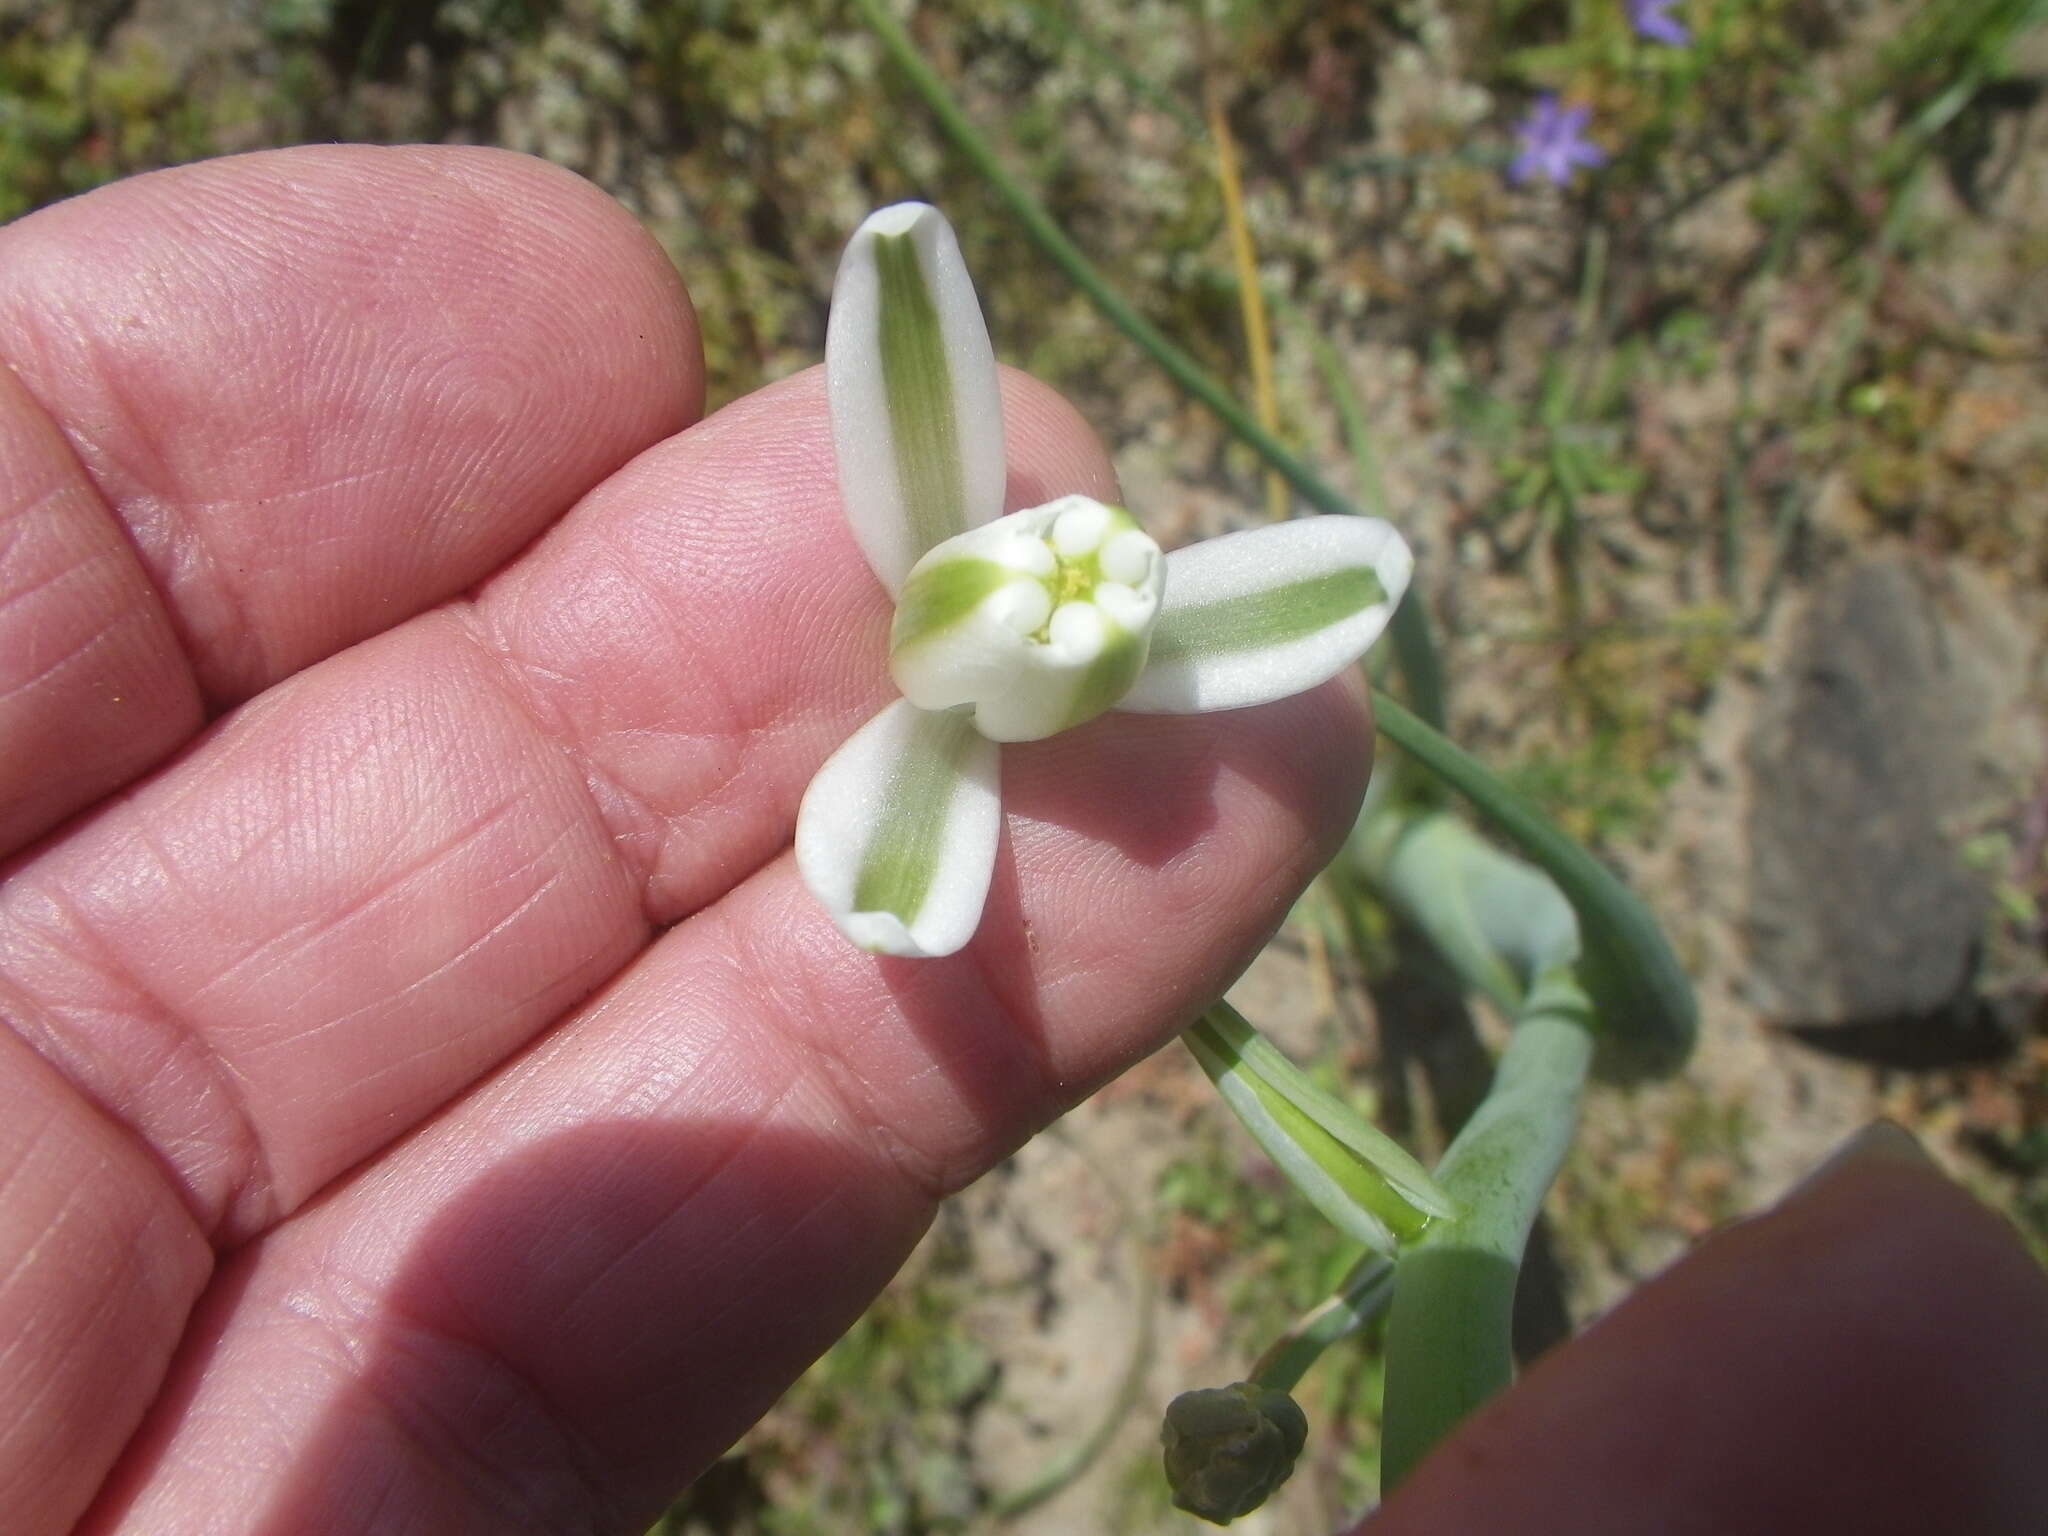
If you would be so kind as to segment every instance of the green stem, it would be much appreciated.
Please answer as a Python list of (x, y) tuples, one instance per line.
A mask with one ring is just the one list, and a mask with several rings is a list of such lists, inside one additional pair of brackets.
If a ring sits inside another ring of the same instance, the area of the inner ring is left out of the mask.
[(1602, 1071), (1620, 1078), (1669, 1074), (1688, 1057), (1697, 1029), (1697, 1003), (1682, 968), (1651, 913), (1603, 864), (1490, 774), (1483, 766), (1386, 694), (1374, 694), (1375, 719), (1382, 733), (1469, 800), (1557, 884), (1578, 914), (1584, 953), (1578, 970), (1603, 1025)]
[(1387, 497), (1378, 453), (1360, 398), (1337, 352), (1326, 337), (1305, 323), (1309, 344), (1332, 401), (1353, 465), (1355, 478), (1373, 516), (1387, 516)]
[(1558, 970), (1539, 980), (1520, 1015), (1489, 1092), (1446, 1153), (1436, 1175), (1461, 1206), (1461, 1214), (1431, 1228), (1397, 1265), (1388, 1330), (1382, 1458), (1383, 1495), (1390, 1492), (1452, 1428), (1511, 1381), (1513, 1369), (1511, 1322), (1515, 1290), (1526, 1237), (1568, 1146), (1592, 1055), (1587, 1001), (1568, 971)]
[[(1131, 306), (1107, 282), (1040, 203), (1006, 167), (881, 0), (854, 0), (855, 6), (936, 119), (942, 131), (1004, 202), (1030, 239), (1120, 332), (1145, 351), (1172, 380), (1218, 417), (1232, 433), (1248, 444), (1308, 502), (1328, 514), (1359, 515), (1354, 505), (1257, 422), (1224, 387)], [(1426, 614), (1418, 601), (1398, 607), (1390, 631), (1403, 678), (1419, 713), (1441, 721), (1442, 682)]]
[(1347, 1273), (1336, 1292), (1298, 1319), (1261, 1356), (1247, 1378), (1258, 1385), (1289, 1393), (1325, 1350), (1358, 1332), (1385, 1308), (1393, 1293), (1394, 1265), (1381, 1255), (1370, 1253), (1362, 1256)]

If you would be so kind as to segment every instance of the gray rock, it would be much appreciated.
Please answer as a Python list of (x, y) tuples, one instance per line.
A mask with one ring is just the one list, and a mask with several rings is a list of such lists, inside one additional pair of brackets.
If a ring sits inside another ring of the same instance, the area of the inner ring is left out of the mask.
[(1746, 934), (1762, 1011), (1785, 1025), (1860, 1029), (1974, 1029), (1973, 971), (1988, 911), (1985, 884), (1958, 858), (1959, 835), (1996, 785), (1996, 743), (2027, 689), (2025, 636), (1992, 588), (1961, 571), (1934, 572), (1903, 553), (1860, 557), (1830, 575), (1784, 630), (1749, 745), (1751, 877)]

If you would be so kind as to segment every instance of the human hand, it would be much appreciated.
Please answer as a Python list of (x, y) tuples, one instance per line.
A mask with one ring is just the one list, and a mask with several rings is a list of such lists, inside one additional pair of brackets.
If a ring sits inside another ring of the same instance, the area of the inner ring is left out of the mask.
[[(225, 160), (108, 187), (0, 230), (0, 702), (0, 1008), (0, 1342), (0, 1504), (17, 1532), (633, 1530), (752, 1420), (887, 1280), (942, 1197), (1177, 1027), (1236, 974), (1351, 822), (1370, 738), (1346, 688), (1203, 721), (1136, 716), (1005, 753), (1008, 837), (979, 939), (948, 961), (881, 962), (851, 950), (797, 884), (786, 849), (797, 801), (816, 764), (884, 700), (888, 603), (844, 532), (815, 370), (703, 419), (696, 323), (668, 262), (624, 213), (586, 184), (537, 162), (485, 150), (318, 148)], [(1048, 391), (1005, 378), (1012, 507), (1113, 487), (1100, 446)]]
[(2048, 1412), (2048, 1280), (2007, 1225), (1941, 1176), (1896, 1127), (1876, 1126), (1772, 1212), (1717, 1234), (1582, 1335), (1537, 1362), (1526, 1377), (1449, 1437), (1355, 1536), (1434, 1536), (1493, 1531), (1523, 1536), (1769, 1536), (1781, 1532), (1807, 1536), (2030, 1536), (2048, 1527), (2048, 1463), (2042, 1455)]

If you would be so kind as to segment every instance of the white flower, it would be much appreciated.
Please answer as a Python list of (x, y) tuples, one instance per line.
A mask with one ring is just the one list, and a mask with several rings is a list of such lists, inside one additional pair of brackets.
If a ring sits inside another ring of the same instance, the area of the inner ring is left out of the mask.
[(1306, 691), (1351, 665), (1378, 637), (1408, 585), (1413, 560), (1399, 533), (1383, 520), (1329, 516), (1298, 519), (1224, 536), (1164, 555), (1125, 511), (1077, 495), (1000, 517), (1004, 484), (1000, 405), (993, 352), (951, 228), (934, 208), (908, 202), (874, 212), (849, 241), (835, 284), (827, 341), (827, 383), (842, 500), (857, 544), (898, 605), (890, 640), (889, 670), (903, 695), (852, 736), (817, 772), (799, 810), (794, 849), (803, 880), (847, 937), (867, 951), (906, 956), (950, 955), (973, 937), (986, 896), (1001, 827), (998, 742), (1045, 738), (1110, 710), (1186, 713), (1245, 707)]

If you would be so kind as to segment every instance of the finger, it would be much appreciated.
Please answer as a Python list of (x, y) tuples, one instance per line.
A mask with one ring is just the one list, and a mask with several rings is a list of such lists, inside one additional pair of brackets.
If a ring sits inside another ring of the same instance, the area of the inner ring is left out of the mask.
[(478, 1093), (245, 1256), (173, 1378), (172, 1407), (151, 1422), (111, 1487), (92, 1531), (172, 1529), (210, 1501), (263, 1511), (264, 1529), (389, 1530), (402, 1509), (422, 1532), (641, 1528), (680, 1481), (718, 1453), (859, 1310), (906, 1253), (939, 1196), (977, 1174), (1053, 1112), (1162, 1039), (1231, 978), (1341, 836), (1357, 803), (1366, 735), (1355, 698), (1329, 690), (1259, 710), (1198, 720), (1109, 720), (1010, 757), (1011, 836), (985, 929), (963, 954), (937, 961), (881, 961), (846, 946), (782, 858), (655, 946), (612, 990)]
[(10, 1033), (0, 1028), (0, 1253), (0, 1333), (5, 1389), (0, 1395), (0, 1500), (10, 1533), (66, 1532), (84, 1509), (157, 1391), (182, 1325), (211, 1270), (212, 1254), (148, 1154), (71, 1090), (54, 1071)]
[(0, 367), (0, 856), (20, 847), (80, 807), (130, 780), (196, 730), (203, 716), (199, 696), (164, 610), (136, 554), (64, 440), (10, 371)]
[(1793, 1531), (1819, 1536), (1968, 1531), (1989, 1536), (2036, 1531), (2048, 1502), (2048, 1470), (2040, 1456), (2048, 1350), (2048, 1284), (2009, 1228), (1927, 1166), (1880, 1160), (1848, 1162), (1768, 1215), (1718, 1236), (1576, 1341), (1557, 1351), (1432, 1455), (1364, 1529), (1373, 1536), (1465, 1530), (1589, 1536), (1650, 1531)]
[[(204, 1229), (229, 1246), (273, 1222), (333, 1177), (425, 1117), (616, 972), (657, 927), (715, 898), (787, 846), (795, 806), (810, 772), (881, 701), (887, 604), (841, 524), (816, 373), (727, 409), (615, 475), (471, 607), (449, 607), (328, 660), (244, 707), (184, 760), (14, 873), (0, 890), (0, 1007), (71, 1079), (165, 1158)], [(1046, 482), (1107, 488), (1109, 471), (1091, 435), (1048, 390), (1012, 381), (1012, 491), (1036, 496)]]
[[(241, 156), (136, 178), (38, 212), (0, 231), (0, 351), (24, 387), (14, 432), (38, 433), (29, 400), (61, 431), (97, 496), (73, 493), (38, 509), (55, 539), (82, 548), (129, 541), (166, 606), (135, 617), (127, 586), (77, 590), (81, 634), (129, 625), (159, 657), (181, 645), (206, 702), (218, 709), (476, 582), (511, 556), (598, 478), (695, 417), (703, 388), (694, 321), (672, 267), (627, 213), (590, 184), (537, 160), (485, 149), (321, 147)], [(100, 673), (82, 664), (46, 687), (50, 718), (104, 714)], [(0, 656), (23, 644), (38, 616), (28, 608), (0, 611)], [(174, 685), (183, 710), (149, 706), (190, 728), (189, 684)], [(113, 771), (102, 751), (92, 783)]]

